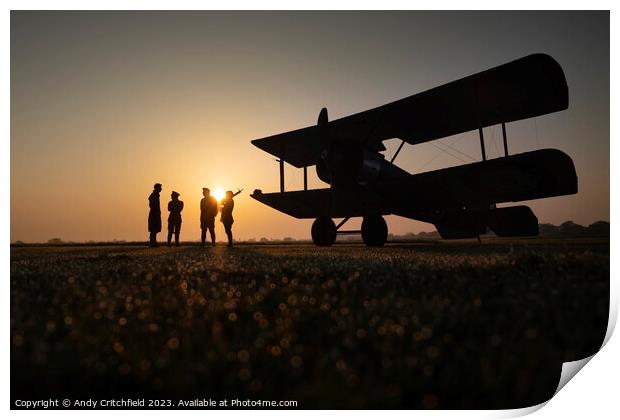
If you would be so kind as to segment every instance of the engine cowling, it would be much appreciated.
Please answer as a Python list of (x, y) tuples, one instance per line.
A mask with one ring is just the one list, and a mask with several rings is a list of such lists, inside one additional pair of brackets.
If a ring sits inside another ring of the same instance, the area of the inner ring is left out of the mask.
[[(400, 168), (385, 160), (384, 156), (376, 152), (355, 144), (346, 145), (333, 141), (328, 148), (322, 152), (316, 164), (316, 170), (318, 178), (332, 186), (344, 189), (362, 185), (367, 185), (377, 181), (389, 181), (409, 174)], [(329, 138), (328, 117), (328, 112), (326, 108), (321, 108), (317, 122), (321, 138)]]
[(317, 176), (323, 181), (334, 187), (345, 188), (361, 185), (367, 185), (379, 181), (389, 181), (407, 175), (407, 172), (385, 160), (384, 156), (376, 152), (365, 149), (357, 145), (344, 145), (337, 143), (332, 143), (329, 148), (322, 152), (316, 166)]

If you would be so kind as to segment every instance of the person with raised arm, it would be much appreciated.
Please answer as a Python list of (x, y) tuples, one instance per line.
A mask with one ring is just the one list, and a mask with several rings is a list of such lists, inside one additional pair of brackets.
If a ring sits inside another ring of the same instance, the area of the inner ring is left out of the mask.
[(223, 223), (228, 240), (228, 247), (233, 247), (232, 225), (234, 221), (232, 214), (234, 207), (234, 202), (233, 197), (239, 194), (244, 190), (240, 189), (235, 193), (231, 191), (226, 191), (225, 199), (222, 199), (221, 206), (221, 216), (220, 221)]

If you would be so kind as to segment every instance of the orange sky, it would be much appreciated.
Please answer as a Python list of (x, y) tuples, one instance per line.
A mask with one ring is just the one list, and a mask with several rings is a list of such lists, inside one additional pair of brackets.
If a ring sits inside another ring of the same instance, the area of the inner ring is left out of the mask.
[[(245, 190), (235, 199), (235, 238), (309, 238), (311, 220), (297, 220), (258, 203), (247, 195), (257, 187), (267, 192), (279, 189), (277, 162), (250, 144), (249, 140), (314, 124), (321, 107), (326, 106), (333, 119), (401, 98), (535, 52), (548, 52), (564, 67), (570, 91), (570, 110), (507, 126), (511, 153), (546, 147), (560, 148), (573, 157), (579, 178), (579, 195), (531, 202), (541, 222), (560, 223), (568, 219), (586, 225), (600, 219), (609, 220), (609, 13), (402, 13), (222, 13), (11, 12), (11, 241), (41, 242), (54, 237), (75, 241), (147, 238), (148, 197), (155, 181), (163, 184), (162, 209), (174, 189), (185, 203), (181, 240), (199, 239), (199, 205), (202, 187)], [(479, 158), (477, 132), (442, 140), (460, 150), (452, 155), (440, 152), (433, 143), (406, 147), (395, 162), (412, 173), (469, 162)], [(401, 218), (388, 217), (390, 232), (398, 234), (434, 230), (433, 226)], [(501, 155), (501, 131), (496, 127), (485, 130), (489, 156)], [(302, 188), (302, 172), (287, 165), (286, 182), (288, 190)], [(324, 186), (310, 169), (310, 187)], [(390, 157), (398, 143), (390, 140), (386, 154)], [(217, 226), (220, 239), (224, 236), (220, 222)]]

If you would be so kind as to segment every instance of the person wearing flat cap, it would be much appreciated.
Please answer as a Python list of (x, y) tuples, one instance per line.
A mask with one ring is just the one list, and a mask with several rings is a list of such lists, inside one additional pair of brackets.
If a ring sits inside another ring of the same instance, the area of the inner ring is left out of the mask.
[(212, 247), (216, 245), (214, 222), (215, 224), (215, 218), (218, 212), (218, 204), (216, 198), (210, 195), (210, 188), (203, 188), (203, 197), (200, 203), (200, 214), (201, 236), (201, 246), (205, 247), (206, 236), (207, 230), (209, 230), (212, 244)]
[(171, 200), (168, 204), (169, 217), (168, 218), (168, 230), (167, 245), (171, 247), (171, 239), (174, 232), (175, 238), (175, 246), (179, 246), (179, 239), (181, 227), (182, 220), (181, 213), (183, 209), (184, 203), (178, 199), (180, 194), (174, 190), (171, 194)]
[(161, 232), (162, 223), (161, 222), (160, 195), (159, 195), (162, 190), (162, 185), (159, 183), (155, 183), (153, 189), (153, 191), (149, 197), (149, 209), (150, 207), (148, 218), (148, 230), (150, 234), (149, 247), (157, 247), (157, 242), (156, 237), (157, 233)]

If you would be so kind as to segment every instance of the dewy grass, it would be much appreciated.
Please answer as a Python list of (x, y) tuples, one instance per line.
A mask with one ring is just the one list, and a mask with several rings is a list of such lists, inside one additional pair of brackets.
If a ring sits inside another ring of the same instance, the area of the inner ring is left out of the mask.
[(609, 242), (524, 241), (513, 244), (428, 243), (369, 248), (353, 244), (328, 248), (300, 245), (200, 249), (192, 247), (147, 249), (139, 247), (12, 248), (11, 258), (11, 398), (89, 397), (234, 398), (297, 400), (299, 408), (511, 408), (537, 404), (552, 396), (558, 381), (562, 362), (585, 357), (598, 349), (605, 334), (609, 300)]

